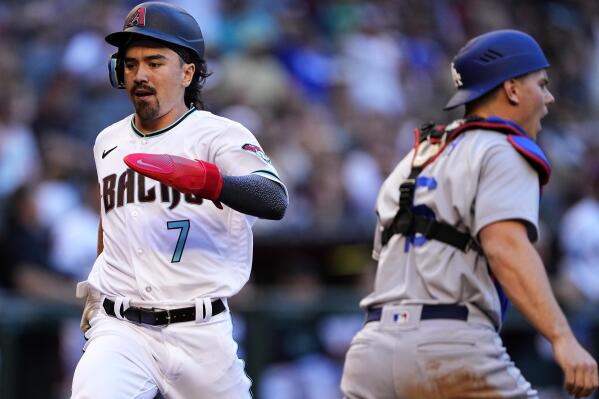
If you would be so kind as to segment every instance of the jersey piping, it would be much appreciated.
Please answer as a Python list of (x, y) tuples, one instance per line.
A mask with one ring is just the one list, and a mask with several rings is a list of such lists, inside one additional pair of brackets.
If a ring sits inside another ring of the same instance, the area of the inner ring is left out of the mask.
[(131, 119), (131, 126), (134, 132), (140, 137), (145, 138), (154, 137), (165, 133), (175, 127), (180, 123), (188, 116), (197, 109), (192, 105), (190, 109), (178, 119), (174, 122), (168, 126), (164, 128), (158, 130), (147, 134), (142, 133), (135, 125), (134, 121), (136, 120), (133, 116)]
[(280, 179), (276, 174), (266, 170), (258, 170), (251, 173), (254, 174), (261, 175), (263, 176), (268, 178), (268, 177), (276, 179), (278, 181), (280, 181)]

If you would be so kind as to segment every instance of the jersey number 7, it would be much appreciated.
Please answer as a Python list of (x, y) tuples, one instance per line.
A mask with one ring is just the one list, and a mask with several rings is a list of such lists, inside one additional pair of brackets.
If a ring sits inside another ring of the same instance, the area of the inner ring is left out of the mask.
[(175, 249), (171, 262), (172, 263), (176, 263), (181, 261), (182, 254), (190, 228), (190, 220), (179, 220), (177, 221), (167, 221), (167, 229), (181, 229), (180, 232)]

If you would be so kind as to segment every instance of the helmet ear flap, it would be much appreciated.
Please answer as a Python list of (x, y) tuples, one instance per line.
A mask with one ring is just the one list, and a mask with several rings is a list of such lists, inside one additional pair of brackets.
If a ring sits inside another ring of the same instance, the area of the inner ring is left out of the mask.
[(124, 67), (122, 59), (121, 52), (118, 52), (111, 55), (108, 64), (108, 69), (110, 82), (113, 87), (119, 89), (125, 89), (124, 78)]

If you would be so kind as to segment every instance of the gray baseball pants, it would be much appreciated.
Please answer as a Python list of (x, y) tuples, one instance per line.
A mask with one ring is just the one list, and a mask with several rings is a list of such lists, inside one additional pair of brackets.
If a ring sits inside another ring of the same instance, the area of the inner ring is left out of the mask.
[(445, 399), (492, 398), (538, 398), (538, 394), (525, 379), (509, 357), (498, 334), (488, 320), (483, 316), (471, 313), (467, 321), (438, 319), (430, 320), (420, 320), (421, 305), (385, 305), (380, 320), (367, 323), (354, 338), (346, 356), (341, 386), (345, 399)]

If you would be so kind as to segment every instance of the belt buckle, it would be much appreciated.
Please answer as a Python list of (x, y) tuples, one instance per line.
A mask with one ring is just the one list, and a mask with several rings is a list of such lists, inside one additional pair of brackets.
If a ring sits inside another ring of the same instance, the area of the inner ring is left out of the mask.
[(155, 311), (165, 311), (166, 313), (166, 323), (161, 324), (157, 324), (158, 327), (164, 327), (162, 328), (169, 326), (171, 323), (171, 314), (170, 309), (161, 308), (157, 308), (153, 307), (152, 310)]

